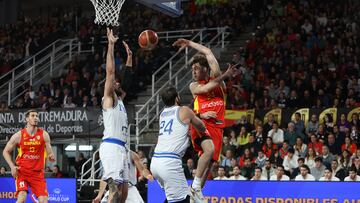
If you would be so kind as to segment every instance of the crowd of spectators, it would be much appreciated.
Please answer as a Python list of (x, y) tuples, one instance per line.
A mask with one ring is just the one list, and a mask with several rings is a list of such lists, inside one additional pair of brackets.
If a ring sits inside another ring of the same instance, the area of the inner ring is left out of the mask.
[[(191, 15), (183, 15), (177, 18), (173, 18), (134, 3), (129, 2), (125, 7), (135, 8), (133, 9), (126, 9), (121, 12), (120, 17), (119, 35), (123, 35), (122, 39), (127, 41), (134, 54), (132, 73), (132, 79), (124, 82), (122, 87), (127, 94), (126, 100), (130, 100), (136, 97), (136, 93), (145, 89), (145, 85), (149, 84), (151, 80), (151, 74), (167, 60), (176, 50), (171, 46), (171, 42), (161, 41), (155, 50), (149, 51), (138, 49), (137, 40), (138, 33), (145, 29), (150, 28), (156, 31), (190, 29), (196, 29), (204, 27), (208, 27), (229, 26), (235, 35), (245, 28), (244, 27), (248, 14), (246, 10), (249, 4), (241, 2), (234, 1), (229, 4), (211, 5), (204, 5), (194, 8), (185, 4), (184, 6), (185, 12), (191, 13)], [(94, 40), (95, 53), (87, 55), (85, 60), (82, 56), (74, 59), (65, 67), (61, 76), (57, 78), (52, 78), (49, 84), (43, 84), (38, 88), (35, 89), (29, 85), (25, 85), (15, 91), (20, 92), (26, 90), (23, 96), (18, 99), (12, 106), (8, 107), (5, 102), (1, 102), (0, 106), (0, 110), (27, 108), (42, 108), (46, 110), (55, 107), (71, 108), (76, 107), (99, 106), (102, 92), (100, 83), (105, 77), (105, 64), (106, 48), (104, 44), (100, 44), (101, 37), (106, 34), (104, 29), (100, 26), (94, 25), (92, 18), (84, 17), (79, 20), (79, 29), (76, 33), (73, 26), (65, 23), (64, 18), (72, 22), (74, 12), (63, 16), (59, 14), (56, 23), (46, 23), (30, 26), (29, 30), (36, 29), (36, 33), (42, 33), (42, 29), (48, 30), (55, 33), (65, 33), (64, 36), (75, 35), (84, 44)], [(118, 43), (115, 52), (115, 57), (116, 69), (119, 77), (124, 80), (129, 79), (124, 77), (126, 53), (121, 43)], [(34, 45), (35, 38), (24, 35), (24, 41)], [(16, 41), (21, 50), (26, 49), (27, 46)], [(45, 34), (48, 36), (57, 36), (52, 38), (57, 40), (58, 35)], [(4, 49), (3, 54), (9, 55), (8, 49)], [(21, 28), (22, 22), (13, 26)], [(15, 49), (11, 44), (6, 46)]]
[(265, 18), (261, 22), (245, 45), (238, 50), (233, 56), (233, 64), (239, 64), (239, 76), (227, 83), (228, 91), (228, 108), (237, 109), (262, 109), (267, 110), (275, 108), (297, 108), (304, 107), (309, 108), (314, 107), (318, 108), (329, 107), (350, 107), (359, 106), (360, 97), (359, 63), (358, 58), (360, 53), (359, 44), (359, 15), (357, 11), (360, 5), (358, 1), (329, 1), (325, 4), (321, 1), (283, 1), (275, 0), (269, 2), (266, 8)]
[[(277, 108), (315, 108), (338, 107), (351, 108), (359, 106), (360, 98), (360, 86), (358, 57), (360, 53), (358, 31), (359, 14), (355, 12), (360, 6), (359, 2), (351, 1), (327, 1), (325, 5), (320, 1), (275, 1), (268, 1), (262, 15), (258, 20), (261, 24), (256, 27), (251, 39), (233, 55), (232, 64), (239, 64), (237, 77), (227, 82), (228, 95), (227, 100), (227, 109), (241, 109), (269, 110)], [(347, 121), (346, 114), (341, 114), (338, 120), (334, 120), (328, 113), (322, 122), (318, 120), (318, 115), (314, 114), (306, 126), (300, 114), (296, 113), (295, 118), (285, 126), (277, 123), (273, 114), (269, 114), (264, 123), (258, 119), (252, 125), (245, 116), (231, 127), (226, 129), (224, 134), (222, 152), (220, 162), (213, 165), (208, 179), (221, 180), (263, 180), (356, 181), (360, 181), (360, 140), (359, 131), (360, 127), (359, 114), (353, 113), (351, 122)], [(188, 159), (183, 168), (188, 179), (192, 179), (196, 167), (193, 159)]]

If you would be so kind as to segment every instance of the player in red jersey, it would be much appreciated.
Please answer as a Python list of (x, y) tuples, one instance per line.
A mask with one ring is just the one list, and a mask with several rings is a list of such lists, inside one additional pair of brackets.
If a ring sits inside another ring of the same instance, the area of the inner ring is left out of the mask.
[[(45, 160), (47, 156), (50, 162), (54, 162), (55, 158), (51, 147), (49, 134), (42, 129), (37, 127), (38, 123), (38, 114), (36, 110), (30, 110), (25, 113), (26, 119), (26, 127), (13, 135), (5, 147), (3, 155), (11, 170), (12, 175), (15, 179), (16, 189), (17, 203), (25, 203), (28, 189), (29, 187), (39, 200), (39, 203), (48, 203), (48, 194), (44, 174)], [(18, 149), (18, 155), (14, 164), (12, 160), (12, 153), (16, 146)]]
[[(195, 129), (191, 128), (191, 134), (193, 145), (195, 150), (199, 151), (200, 156), (198, 162), (196, 173), (191, 189), (195, 202), (206, 202), (202, 194), (201, 189), (205, 183), (210, 167), (211, 161), (219, 161), (222, 144), (222, 140), (224, 124), (225, 106), (225, 85), (222, 80), (234, 74), (235, 66), (231, 66), (226, 73), (222, 75), (217, 61), (214, 55), (210, 49), (204, 46), (186, 39), (178, 39), (174, 44), (174, 46), (181, 46), (180, 50), (188, 46), (189, 46), (197, 50), (201, 53), (194, 56), (191, 63), (193, 78), (195, 81), (190, 84), (190, 89), (194, 99), (194, 110), (204, 123), (211, 137), (205, 136), (201, 136)], [(215, 79), (221, 76), (221, 80)]]

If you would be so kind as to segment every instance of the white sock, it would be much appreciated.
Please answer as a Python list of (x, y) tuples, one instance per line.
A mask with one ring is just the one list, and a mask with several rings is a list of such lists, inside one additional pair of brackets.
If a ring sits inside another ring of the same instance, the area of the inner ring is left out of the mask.
[(194, 180), (192, 184), (192, 188), (197, 189), (201, 189), (201, 178), (199, 178), (195, 176)]

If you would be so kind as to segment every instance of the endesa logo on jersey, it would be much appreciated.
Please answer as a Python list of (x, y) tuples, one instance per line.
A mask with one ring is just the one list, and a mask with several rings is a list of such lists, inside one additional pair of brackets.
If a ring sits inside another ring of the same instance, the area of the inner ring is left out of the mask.
[(224, 106), (224, 102), (221, 100), (217, 101), (214, 101), (202, 104), (201, 107), (201, 109), (211, 108), (219, 106)]
[(23, 157), (25, 159), (35, 160), (39, 160), (40, 159), (40, 155), (34, 155), (24, 154)]
[[(77, 202), (76, 197), (76, 179), (64, 178), (46, 178), (47, 185), (47, 189), (49, 194), (48, 200), (52, 203), (73, 203)], [(15, 200), (15, 186), (13, 178), (0, 178), (0, 203), (13, 203)], [(37, 198), (31, 191), (29, 188), (29, 192), (25, 203), (31, 203), (38, 202)]]

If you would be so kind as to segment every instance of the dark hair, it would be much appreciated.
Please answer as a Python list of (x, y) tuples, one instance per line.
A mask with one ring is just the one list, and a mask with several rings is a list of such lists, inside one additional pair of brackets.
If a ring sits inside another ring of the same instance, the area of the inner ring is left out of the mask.
[(326, 167), (325, 170), (329, 170), (332, 174), (333, 170), (330, 168), (332, 167)]
[(296, 112), (295, 115), (297, 115), (301, 117), (301, 114), (298, 112)]
[(284, 166), (280, 164), (278, 164), (277, 167), (281, 167), (284, 171), (285, 170)]
[(288, 151), (288, 153), (290, 153), (294, 154), (295, 152), (296, 151), (292, 148), (289, 148)]
[(175, 103), (176, 99), (178, 96), (178, 94), (176, 88), (172, 86), (170, 86), (166, 88), (161, 92), (161, 96), (162, 100), (166, 106), (173, 106)]
[(304, 165), (300, 166), (301, 169), (301, 167), (306, 169), (310, 175), (310, 169), (306, 164), (302, 164)]
[(351, 171), (355, 172), (356, 174), (357, 170), (355, 166), (351, 166), (348, 171), (350, 172)]
[(315, 162), (319, 162), (318, 161), (322, 163), (323, 161), (322, 157), (316, 157), (315, 160)]
[(258, 166), (254, 168), (256, 169), (254, 170), (259, 169), (262, 173), (262, 168)]
[(31, 109), (27, 111), (26, 110), (25, 117), (27, 118), (31, 115), (29, 114), (33, 112), (37, 113), (37, 110), (35, 109)]
[(192, 59), (190, 63), (190, 66), (195, 65), (193, 64), (199, 63), (201, 67), (205, 67), (209, 69), (210, 67), (205, 55), (203, 54), (196, 54)]
[(301, 161), (300, 160), (304, 162), (305, 162), (305, 159), (302, 157), (300, 157), (300, 159), (299, 157), (297, 161)]
[(223, 169), (225, 170), (225, 167), (223, 166), (219, 166), (218, 169), (222, 168)]

